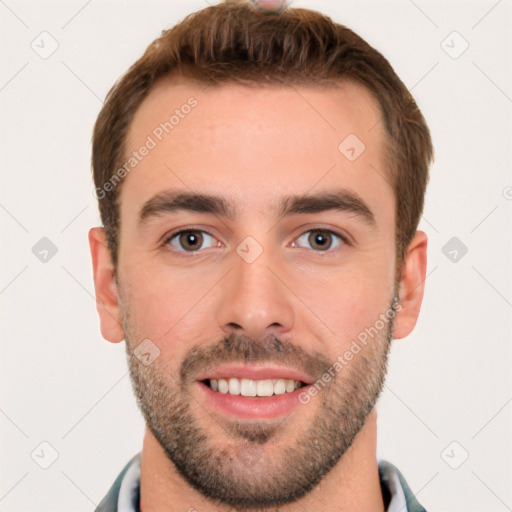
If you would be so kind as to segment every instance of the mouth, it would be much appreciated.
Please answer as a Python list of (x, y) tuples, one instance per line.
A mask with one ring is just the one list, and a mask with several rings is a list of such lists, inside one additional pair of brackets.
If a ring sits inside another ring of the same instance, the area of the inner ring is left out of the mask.
[(268, 397), (276, 395), (281, 395), (294, 392), (295, 390), (305, 386), (305, 383), (291, 379), (275, 379), (253, 380), (251, 379), (231, 377), (232, 378), (206, 379), (200, 382), (209, 387), (212, 391), (224, 394), (247, 397)]
[(199, 385), (200, 397), (212, 411), (216, 414), (243, 419), (257, 419), (272, 418), (288, 414), (300, 404), (299, 395), (315, 381), (310, 376), (291, 368), (271, 366), (224, 365), (201, 376), (196, 380)]

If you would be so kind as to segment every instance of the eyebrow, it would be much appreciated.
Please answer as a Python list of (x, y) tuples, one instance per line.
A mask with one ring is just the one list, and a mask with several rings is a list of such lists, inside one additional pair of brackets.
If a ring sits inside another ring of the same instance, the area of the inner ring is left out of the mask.
[[(208, 194), (169, 190), (156, 195), (144, 203), (139, 215), (139, 225), (145, 224), (149, 219), (180, 211), (186, 211), (210, 214), (233, 221), (237, 219), (237, 209), (223, 197)], [(285, 217), (300, 214), (312, 214), (332, 210), (351, 213), (356, 215), (366, 222), (369, 226), (374, 227), (376, 223), (374, 215), (369, 207), (358, 195), (351, 191), (343, 189), (339, 189), (332, 191), (321, 192), (314, 194), (285, 196), (279, 206), (272, 209), (277, 217)]]

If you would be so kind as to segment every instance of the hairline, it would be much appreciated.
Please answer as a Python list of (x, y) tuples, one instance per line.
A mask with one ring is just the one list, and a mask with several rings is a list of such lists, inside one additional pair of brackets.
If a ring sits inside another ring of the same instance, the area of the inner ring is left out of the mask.
[[(313, 82), (313, 78), (293, 79), (289, 83), (282, 81), (280, 77), (262, 76), (261, 81), (256, 79), (241, 81), (236, 78), (212, 82), (205, 80), (199, 80), (184, 73), (179, 70), (175, 69), (165, 73), (154, 80), (132, 113), (128, 124), (125, 130), (119, 152), (119, 157), (114, 167), (119, 167), (127, 158), (127, 143), (134, 128), (134, 121), (137, 114), (152, 92), (165, 81), (169, 81), (169, 86), (183, 85), (204, 86), (203, 90), (212, 87), (216, 89), (227, 86), (236, 85), (250, 89), (257, 87), (264, 87), (268, 89), (285, 89), (296, 85), (300, 87), (326, 91), (340, 89), (347, 85), (362, 89), (366, 92), (377, 107), (381, 120), (376, 124), (385, 126), (381, 129), (382, 139), (381, 138), (382, 148), (381, 156), (386, 180), (392, 189), (396, 210), (398, 198), (396, 192), (396, 174), (393, 170), (398, 159), (396, 143), (393, 139), (386, 125), (384, 108), (376, 94), (362, 81), (352, 77), (339, 77), (335, 79), (321, 79), (317, 82)], [(122, 186), (127, 177), (123, 177), (120, 181), (115, 191), (115, 206), (118, 212), (118, 239), (120, 234), (120, 198)], [(395, 237), (398, 233), (395, 229)], [(395, 217), (395, 228), (397, 219)]]

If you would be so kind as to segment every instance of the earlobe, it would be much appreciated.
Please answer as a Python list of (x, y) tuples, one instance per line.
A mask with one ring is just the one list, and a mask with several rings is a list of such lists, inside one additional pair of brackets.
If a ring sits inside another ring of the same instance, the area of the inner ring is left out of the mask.
[(93, 272), (97, 309), (100, 319), (100, 327), (102, 335), (106, 340), (115, 343), (122, 341), (124, 337), (118, 300), (118, 292), (111, 255), (108, 247), (104, 230), (100, 227), (90, 228), (88, 236), (93, 268)]
[(399, 284), (399, 306), (396, 316), (393, 337), (397, 339), (403, 338), (410, 334), (415, 327), (419, 314), (422, 302), (424, 291), (424, 285), (426, 276), (427, 256), (427, 245), (428, 239), (426, 234), (422, 231), (417, 231), (413, 239), (409, 245), (405, 261), (403, 267)]

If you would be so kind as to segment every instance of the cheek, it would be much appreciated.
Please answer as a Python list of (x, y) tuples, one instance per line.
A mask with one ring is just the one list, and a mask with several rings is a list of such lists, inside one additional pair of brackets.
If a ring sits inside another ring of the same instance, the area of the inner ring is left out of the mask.
[[(128, 300), (132, 322), (138, 337), (148, 338), (155, 342), (162, 351), (172, 350), (174, 356), (189, 349), (192, 344), (204, 340), (204, 332), (215, 332), (205, 324), (213, 316), (206, 311), (208, 300), (208, 291), (212, 289), (219, 279), (211, 273), (204, 275), (178, 269), (154, 268), (150, 265), (144, 265), (140, 264), (126, 269), (124, 276), (129, 276), (129, 295)], [(199, 336), (203, 332), (203, 339)]]
[(383, 263), (375, 260), (359, 268), (352, 268), (330, 273), (329, 279), (317, 280), (304, 278), (301, 285), (294, 288), (306, 307), (299, 305), (297, 309), (297, 327), (299, 331), (315, 333), (314, 338), (323, 344), (323, 348), (331, 357), (335, 357), (345, 350), (360, 333), (375, 325), (381, 314), (389, 310), (393, 289), (393, 268), (385, 269)]

